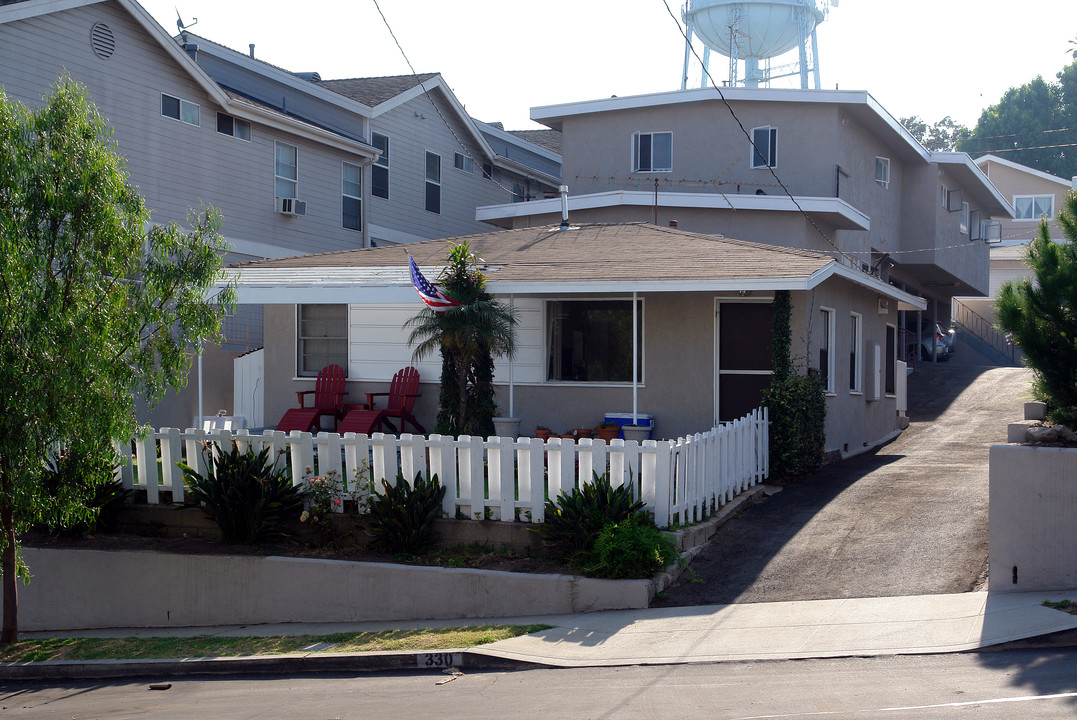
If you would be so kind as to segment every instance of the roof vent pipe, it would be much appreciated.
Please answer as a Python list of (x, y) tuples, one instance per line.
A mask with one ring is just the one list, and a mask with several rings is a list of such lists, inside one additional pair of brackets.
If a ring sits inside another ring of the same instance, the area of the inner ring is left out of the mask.
[(569, 226), (568, 214), (569, 212), (568, 201), (568, 185), (560, 185), (559, 190), (561, 199), (562, 213), (562, 219), (560, 227), (566, 230)]
[(255, 56), (255, 44), (250, 42), (249, 47), (249, 56), (252, 58), (256, 57)]

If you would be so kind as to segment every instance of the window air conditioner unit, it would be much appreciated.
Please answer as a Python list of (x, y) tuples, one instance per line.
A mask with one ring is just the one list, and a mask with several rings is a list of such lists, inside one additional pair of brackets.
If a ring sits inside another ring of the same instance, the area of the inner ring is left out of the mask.
[(306, 202), (299, 199), (275, 197), (275, 208), (277, 212), (285, 215), (302, 216), (306, 215)]

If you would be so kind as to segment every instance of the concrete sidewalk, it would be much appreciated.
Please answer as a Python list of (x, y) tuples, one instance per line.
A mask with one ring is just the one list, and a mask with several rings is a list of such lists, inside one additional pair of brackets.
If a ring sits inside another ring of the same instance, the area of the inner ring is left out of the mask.
[(205, 674), (343, 672), (371, 672), (429, 667), (440, 670), (449, 664), (467, 669), (503, 669), (537, 667), (581, 667), (694, 663), (940, 653), (966, 651), (1077, 628), (1077, 616), (1041, 606), (1044, 599), (1077, 601), (1077, 590), (1060, 593), (969, 593), (959, 594), (726, 605), (601, 612), (555, 616), (392, 623), (299, 624), (167, 629), (116, 629), (78, 632), (71, 635), (109, 637), (201, 635), (238, 636), (275, 636), (467, 625), (545, 623), (554, 629), (473, 648), (431, 653), (410, 652), (345, 654), (319, 653), (251, 658), (73, 662), (0, 664), (0, 679), (154, 677), (163, 678)]

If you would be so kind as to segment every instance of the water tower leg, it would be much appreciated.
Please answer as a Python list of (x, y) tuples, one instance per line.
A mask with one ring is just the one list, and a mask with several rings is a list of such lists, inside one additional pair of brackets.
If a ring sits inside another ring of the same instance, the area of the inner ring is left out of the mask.
[(691, 39), (693, 35), (693, 24), (690, 20), (686, 20), (686, 42), (682, 75), (681, 90), (685, 90), (687, 85), (688, 73), (691, 51)]
[(814, 26), (811, 35), (812, 63), (812, 69), (814, 77), (814, 89), (821, 89), (820, 67), (818, 52), (817, 32)]
[(705, 46), (703, 58), (703, 66), (701, 76), (701, 88), (706, 88), (708, 84), (708, 79), (710, 56), (710, 48)]

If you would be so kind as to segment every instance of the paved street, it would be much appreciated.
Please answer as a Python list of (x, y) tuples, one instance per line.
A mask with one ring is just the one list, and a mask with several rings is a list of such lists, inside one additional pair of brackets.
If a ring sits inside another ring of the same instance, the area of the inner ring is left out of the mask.
[[(877, 718), (1071, 718), (1077, 711), (1077, 652), (1024, 650), (991, 653), (818, 660), (468, 673), (454, 678), (443, 673), (321, 677), (283, 677), (173, 680), (158, 678), (115, 683), (70, 683), (54, 688), (34, 684), (0, 689), (0, 715), (21, 720), (76, 718), (80, 720), (153, 717), (157, 720), (186, 720), (200, 716), (217, 720), (248, 719), (436, 717), (442, 720), (541, 716), (544, 720), (592, 718), (660, 718), (757, 720), (776, 717)], [(168, 690), (149, 689), (155, 682), (172, 683)]]
[(922, 362), (909, 379), (910, 426), (898, 439), (879, 450), (832, 465), (752, 507), (724, 526), (690, 567), (702, 582), (693, 582), (686, 574), (656, 606), (739, 603), (951, 593), (964, 592), (981, 586), (987, 563), (988, 446), (1005, 441), (1007, 423), (1021, 418), (1021, 406), (1029, 394), (1025, 369), (967, 365), (958, 358), (937, 366)]

